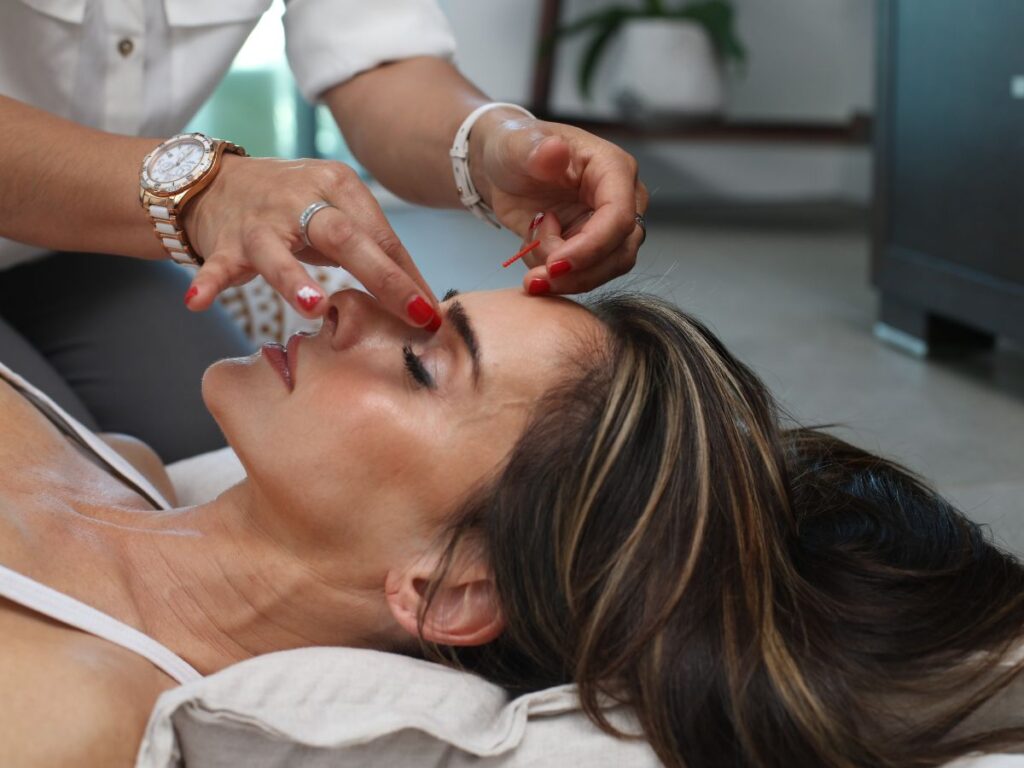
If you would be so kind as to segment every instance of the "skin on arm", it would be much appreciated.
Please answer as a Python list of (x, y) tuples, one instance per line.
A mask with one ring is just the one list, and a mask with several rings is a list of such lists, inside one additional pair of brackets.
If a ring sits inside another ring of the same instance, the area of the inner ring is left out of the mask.
[[(365, 72), (327, 91), (323, 96), (354, 155), (389, 190), (411, 202), (432, 207), (460, 207), (448, 152), (462, 120), (474, 109), (491, 100), (447, 61), (433, 57), (417, 57), (383, 65)], [(499, 110), (486, 113), (474, 127), (474, 134), (486, 133), (486, 126), (509, 119), (521, 119), (525, 116), (517, 110)], [(482, 147), (481, 142), (470, 142), (470, 151), (478, 154)], [(473, 177), (478, 189), (483, 193), (486, 180)], [(470, 169), (481, 165), (470, 155)]]
[[(323, 312), (315, 303), (324, 297), (299, 263), (340, 264), (359, 278), (397, 316), (414, 326), (427, 327), (436, 317), (436, 301), (362, 181), (342, 163), (310, 160), (287, 161), (229, 156), (214, 181), (186, 206), (182, 219), (186, 233), (206, 263), (193, 282), (188, 307), (196, 311), (208, 308), (222, 290), (261, 275), (300, 313), (310, 318)], [(0, 95), (0, 236), (58, 251), (106, 253), (150, 259), (165, 259), (168, 255), (154, 235), (152, 222), (139, 204), (139, 173), (144, 158), (161, 140), (115, 135), (85, 127)], [(297, 217), (304, 207), (317, 198), (360, 204), (348, 217), (340, 210), (330, 210), (315, 217), (309, 233), (319, 251), (302, 250)], [(391, 259), (381, 251), (378, 242), (389, 243)]]
[(0, 95), (0, 236), (57, 250), (105, 253), (161, 260), (168, 256), (154, 236), (152, 225), (139, 204), (139, 169), (146, 154), (161, 142), (157, 139), (120, 136), (85, 127), (12, 99)]
[[(532, 119), (517, 110), (498, 107), (484, 113), (474, 125), (469, 144), (469, 168), (477, 190), (505, 226), (525, 238), (533, 238), (532, 224), (541, 212), (574, 230), (572, 237), (542, 239), (542, 245), (524, 260), (530, 269), (522, 284), (532, 294), (536, 279), (545, 285), (541, 293), (575, 293), (589, 290), (631, 269), (643, 236), (634, 216), (647, 210), (648, 192), (637, 176), (637, 160), (617, 146), (573, 126)], [(420, 56), (377, 67), (327, 91), (324, 97), (355, 156), (391, 191), (417, 204), (460, 208), (448, 152), (453, 138), (466, 115), (489, 99), (445, 60)], [(560, 225), (548, 231), (561, 234)]]

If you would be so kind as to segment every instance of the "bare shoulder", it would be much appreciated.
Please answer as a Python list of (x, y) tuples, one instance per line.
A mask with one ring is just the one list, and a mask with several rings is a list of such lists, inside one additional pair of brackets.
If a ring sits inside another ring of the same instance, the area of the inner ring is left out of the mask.
[(0, 683), (4, 695), (0, 697), (0, 761), (4, 766), (132, 766), (154, 701), (167, 685), (150, 662), (102, 640), (27, 614), (5, 602), (0, 605), (0, 625), (14, 632), (6, 632), (0, 642)]

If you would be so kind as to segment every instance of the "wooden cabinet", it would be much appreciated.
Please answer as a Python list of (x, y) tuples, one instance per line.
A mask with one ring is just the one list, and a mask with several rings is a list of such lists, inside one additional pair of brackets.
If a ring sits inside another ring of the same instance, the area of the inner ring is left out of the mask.
[(880, 292), (882, 329), (918, 342), (920, 352), (935, 352), (947, 347), (988, 346), (997, 334), (1024, 340), (1024, 37), (1024, 3), (1010, 0), (878, 0), (878, 85), (874, 143), (875, 163), (875, 215), (873, 251), (873, 280)]

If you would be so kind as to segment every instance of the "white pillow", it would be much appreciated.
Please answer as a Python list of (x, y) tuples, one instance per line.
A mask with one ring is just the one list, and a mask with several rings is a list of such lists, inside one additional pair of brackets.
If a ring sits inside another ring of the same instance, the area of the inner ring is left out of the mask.
[[(522, 768), (529, 766), (585, 766), (607, 768), (659, 766), (651, 748), (640, 739), (620, 740), (597, 729), (579, 709), (574, 686), (562, 686), (508, 700), (503, 690), (476, 676), (417, 659), (369, 650), (342, 648), (309, 648), (269, 654), (240, 663), (204, 679), (166, 692), (157, 701), (138, 755), (136, 768), (167, 768), (184, 764), (190, 768), (272, 768), (446, 766), (450, 768)], [(635, 734), (638, 725), (622, 707), (608, 711), (611, 721)]]
[[(137, 757), (136, 768), (329, 768), (395, 768), (429, 766), (452, 768), (518, 768), (536, 767), (641, 768), (660, 765), (647, 743), (636, 739), (621, 740), (599, 731), (580, 710), (574, 686), (562, 686), (508, 700), (502, 690), (478, 677), (421, 660), (369, 650), (340, 648), (310, 648), (270, 654), (239, 663), (205, 679), (166, 692), (157, 701)], [(947, 768), (1022, 768), (1024, 755), (992, 755), (958, 760)], [(623, 707), (608, 710), (609, 720), (629, 733), (637, 733), (637, 723)]]
[(178, 461), (166, 467), (171, 482), (175, 489), (179, 505), (194, 505), (207, 502), (215, 498), (222, 492), (246, 477), (244, 469), (233, 450), (229, 446), (221, 449), (205, 453)]
[[(210, 768), (281, 768), (445, 766), (449, 768), (504, 768), (590, 766), (597, 768), (640, 768), (659, 765), (650, 747), (642, 741), (621, 741), (598, 730), (580, 710), (574, 686), (562, 686), (508, 701), (504, 691), (480, 678), (421, 660), (368, 650), (340, 648), (308, 648), (265, 655), (237, 664), (195, 683), (167, 691), (155, 704), (138, 757), (137, 768)], [(245, 477), (242, 466), (229, 447), (172, 464), (168, 469), (182, 504), (203, 503)], [(946, 768), (1024, 768), (1024, 755), (995, 755), (958, 760)], [(611, 720), (630, 733), (638, 732), (634, 720), (622, 708), (609, 712)]]

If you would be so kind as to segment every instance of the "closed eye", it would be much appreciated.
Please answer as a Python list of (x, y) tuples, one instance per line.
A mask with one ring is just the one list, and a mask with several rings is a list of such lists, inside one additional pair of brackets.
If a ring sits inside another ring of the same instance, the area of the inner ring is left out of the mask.
[(431, 389), (436, 389), (436, 383), (433, 378), (423, 365), (421, 358), (414, 353), (410, 345), (407, 344), (402, 347), (403, 358), (406, 369), (411, 377), (419, 386)]

